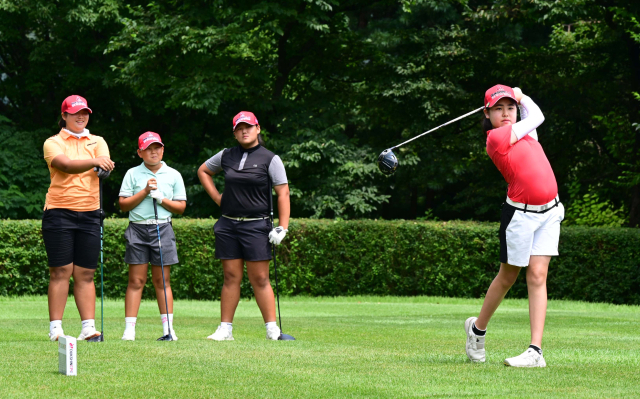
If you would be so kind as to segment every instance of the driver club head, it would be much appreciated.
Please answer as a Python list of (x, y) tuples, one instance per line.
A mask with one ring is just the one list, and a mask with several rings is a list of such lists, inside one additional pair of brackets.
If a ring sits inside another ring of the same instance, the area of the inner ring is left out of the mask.
[(88, 342), (104, 342), (104, 334), (102, 333), (98, 336), (96, 336), (91, 338), (86, 341)]
[(377, 160), (377, 164), (379, 169), (382, 173), (386, 175), (390, 175), (394, 173), (397, 168), (399, 164), (397, 158), (393, 152), (393, 148), (390, 148), (383, 151), (379, 156)]
[(172, 335), (168, 334), (157, 339), (157, 341), (173, 341)]
[(278, 338), (278, 340), (294, 341), (296, 339), (292, 336), (287, 334), (281, 333), (281, 334)]

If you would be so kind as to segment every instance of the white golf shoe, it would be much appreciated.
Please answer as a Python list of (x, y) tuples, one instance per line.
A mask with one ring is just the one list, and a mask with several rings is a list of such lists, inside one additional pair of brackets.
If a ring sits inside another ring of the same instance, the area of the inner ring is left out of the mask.
[(267, 327), (266, 332), (266, 339), (269, 340), (278, 340), (281, 334), (281, 330), (280, 329), (277, 325), (272, 327)]
[(50, 330), (49, 337), (51, 342), (52, 341), (58, 341), (59, 337), (63, 336), (65, 335), (61, 326), (57, 326)]
[(234, 339), (232, 335), (232, 331), (231, 331), (227, 328), (220, 325), (217, 329), (215, 333), (207, 337), (208, 340), (223, 341), (228, 340), (233, 341)]
[(125, 329), (124, 334), (123, 332), (122, 340), (129, 341), (135, 341), (135, 337), (136, 333), (135, 334), (135, 329)]
[(83, 328), (80, 334), (77, 339), (79, 341), (84, 340), (88, 340), (90, 339), (101, 335), (102, 334), (93, 327), (86, 327), (88, 328)]
[(510, 358), (504, 360), (504, 364), (508, 366), (515, 367), (546, 367), (546, 363), (542, 355), (532, 348), (528, 348), (525, 352), (518, 356)]
[(473, 362), (485, 362), (485, 336), (478, 336), (474, 333), (472, 328), (473, 324), (477, 319), (477, 317), (469, 317), (465, 322), (465, 331), (467, 336), (466, 345), (466, 353), (469, 359)]

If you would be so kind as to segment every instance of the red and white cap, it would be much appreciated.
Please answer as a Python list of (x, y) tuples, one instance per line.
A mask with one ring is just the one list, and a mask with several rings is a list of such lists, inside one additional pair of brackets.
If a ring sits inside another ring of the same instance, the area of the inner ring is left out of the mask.
[(140, 150), (144, 150), (148, 148), (148, 146), (154, 143), (158, 143), (162, 145), (164, 148), (164, 144), (162, 142), (160, 135), (154, 132), (146, 132), (139, 136), (138, 143), (138, 145)]
[(71, 95), (64, 100), (61, 107), (61, 112), (64, 113), (74, 114), (78, 112), (83, 109), (87, 109), (90, 114), (92, 111), (88, 106), (87, 100), (81, 96), (75, 95)]
[(246, 123), (250, 125), (259, 125), (258, 121), (256, 117), (252, 112), (246, 111), (242, 111), (236, 115), (233, 119), (233, 130), (235, 131), (236, 128), (239, 123)]
[(484, 104), (486, 108), (493, 107), (500, 99), (505, 98), (510, 98), (517, 102), (513, 89), (508, 86), (499, 84), (492, 87), (486, 91), (484, 99)]

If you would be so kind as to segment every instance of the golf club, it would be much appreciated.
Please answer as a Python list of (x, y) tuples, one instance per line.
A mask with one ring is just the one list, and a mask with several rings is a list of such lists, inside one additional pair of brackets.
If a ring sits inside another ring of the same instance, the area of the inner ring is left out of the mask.
[(100, 213), (100, 269), (101, 291), (101, 333), (99, 336), (93, 337), (87, 340), (89, 342), (104, 342), (104, 309), (103, 304), (104, 300), (103, 259), (103, 249), (104, 229), (104, 225), (103, 223), (104, 219), (103, 200), (102, 202), (103, 194), (103, 178), (99, 176), (99, 191)]
[(168, 326), (168, 334), (161, 337), (156, 340), (158, 341), (173, 341), (171, 330), (171, 322), (169, 318), (169, 312), (167, 299), (165, 279), (164, 276), (164, 269), (162, 252), (161, 239), (158, 221), (157, 202), (154, 197), (153, 202), (156, 224), (155, 222), (158, 238), (158, 243), (160, 255), (161, 265), (162, 278), (163, 284), (165, 305), (166, 309), (166, 314)]
[(397, 158), (393, 151), (401, 146), (421, 137), (437, 130), (440, 128), (464, 118), (484, 109), (484, 106), (479, 108), (443, 124), (437, 127), (425, 132), (406, 141), (383, 151), (379, 156), (377, 160), (378, 167), (381, 172), (387, 175), (393, 174), (399, 165)]
[[(272, 243), (272, 252), (274, 267), (275, 282), (277, 303), (278, 315), (279, 322), (280, 326), (281, 334), (278, 338), (278, 340), (296, 340), (293, 336), (283, 333), (282, 330), (281, 318), (279, 302), (278, 280), (277, 271), (277, 264), (276, 257), (275, 244)], [(270, 180), (269, 182), (269, 191), (270, 213), (270, 218), (272, 229), (274, 229), (273, 207), (272, 196), (272, 188)]]

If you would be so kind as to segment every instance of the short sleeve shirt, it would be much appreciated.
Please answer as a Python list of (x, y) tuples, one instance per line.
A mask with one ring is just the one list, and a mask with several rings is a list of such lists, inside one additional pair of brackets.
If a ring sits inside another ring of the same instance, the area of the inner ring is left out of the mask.
[(240, 146), (222, 150), (204, 163), (213, 173), (224, 172), (225, 178), (225, 187), (222, 197), (221, 204), (222, 214), (234, 217), (269, 217), (271, 194), (269, 187), (288, 183), (285, 169), (281, 158), (260, 145), (249, 149), (245, 149)]
[(100, 208), (99, 193), (99, 179), (93, 169), (77, 174), (69, 174), (52, 167), (51, 162), (55, 157), (64, 154), (71, 160), (83, 160), (95, 158), (102, 156), (110, 156), (108, 146), (102, 137), (90, 134), (84, 137), (77, 138), (63, 129), (56, 135), (46, 140), (43, 147), (45, 160), (49, 168), (51, 183), (47, 193), (44, 209), (62, 208), (80, 212), (93, 211)]
[[(129, 169), (125, 175), (119, 193), (119, 197), (130, 197), (145, 189), (150, 178), (156, 178), (158, 189), (161, 190), (164, 197), (170, 200), (187, 201), (186, 191), (182, 176), (178, 171), (170, 167), (163, 161), (162, 166), (155, 174), (146, 167), (144, 163), (136, 167)], [(153, 206), (153, 200), (150, 196), (146, 196), (141, 203), (129, 212), (129, 220), (135, 222), (147, 220), (156, 218)], [(161, 206), (157, 206), (159, 219), (166, 219), (171, 216), (171, 212)]]
[(531, 205), (542, 205), (551, 202), (558, 194), (557, 182), (550, 164), (539, 142), (528, 135), (519, 140), (511, 146), (510, 142), (512, 130), (511, 124), (487, 132), (486, 151), (503, 176), (508, 184), (508, 197), (514, 201)]

